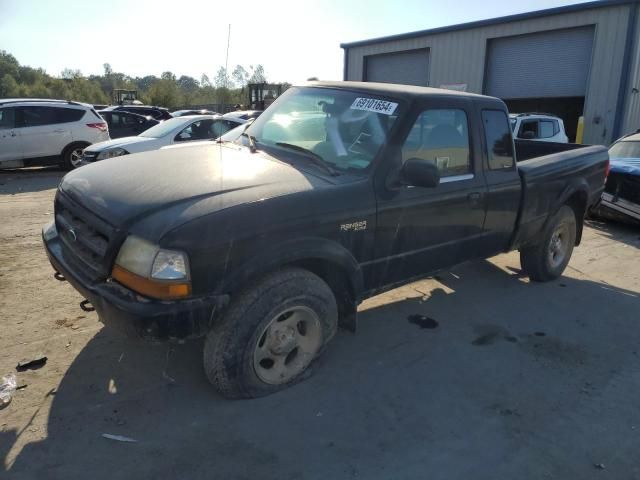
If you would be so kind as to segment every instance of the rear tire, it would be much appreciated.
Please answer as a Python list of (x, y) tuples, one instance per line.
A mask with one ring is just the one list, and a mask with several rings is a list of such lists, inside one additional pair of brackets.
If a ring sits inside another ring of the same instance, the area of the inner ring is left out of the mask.
[(62, 162), (61, 164), (64, 169), (68, 170), (72, 170), (81, 166), (81, 161), (82, 151), (90, 144), (86, 143), (74, 143), (67, 146), (62, 153), (61, 158)]
[(211, 384), (226, 398), (254, 398), (270, 394), (285, 388), (305, 378), (313, 361), (317, 359), (328, 342), (336, 334), (338, 314), (336, 301), (332, 291), (324, 281), (309, 271), (297, 268), (288, 268), (268, 275), (238, 294), (222, 318), (207, 335), (204, 347), (203, 360), (205, 372)]
[(520, 260), (522, 269), (526, 272), (532, 281), (544, 282), (553, 280), (561, 276), (570, 260), (576, 239), (576, 219), (574, 211), (571, 207), (565, 205), (556, 213), (546, 228), (538, 244), (520, 250)]

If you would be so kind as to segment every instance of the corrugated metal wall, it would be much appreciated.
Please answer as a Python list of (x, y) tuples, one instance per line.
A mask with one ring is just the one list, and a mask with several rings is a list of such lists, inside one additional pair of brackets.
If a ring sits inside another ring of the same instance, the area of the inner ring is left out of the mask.
[(629, 74), (629, 80), (627, 86), (627, 92), (625, 98), (625, 114), (623, 118), (622, 127), (619, 134), (625, 134), (633, 132), (640, 129), (640, 12), (636, 15), (635, 36), (631, 58), (631, 62)]
[(591, 25), (596, 26), (591, 69), (585, 105), (585, 142), (597, 144), (607, 144), (611, 141), (627, 28), (631, 4), (597, 8), (575, 12), (450, 32), (435, 34), (423, 37), (396, 40), (368, 45), (349, 47), (347, 71), (349, 80), (362, 80), (364, 56), (369, 55), (424, 48), (430, 48), (430, 85), (437, 87), (444, 84), (466, 83), (469, 92), (482, 93), (484, 79), (486, 48), (488, 39), (531, 33), (541, 31)]

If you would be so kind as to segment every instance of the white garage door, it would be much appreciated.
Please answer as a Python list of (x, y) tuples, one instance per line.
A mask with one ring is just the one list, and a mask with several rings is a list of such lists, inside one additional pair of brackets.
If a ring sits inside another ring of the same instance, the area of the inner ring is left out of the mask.
[(425, 49), (408, 51), (388, 54), (374, 55), (365, 57), (365, 81), (374, 82), (392, 83), (423, 86), (429, 86), (429, 51)]
[(594, 30), (592, 26), (531, 34), (513, 37), (493, 39), (489, 41), (485, 91), (489, 95), (505, 99), (550, 97), (578, 97), (585, 96), (590, 67)]

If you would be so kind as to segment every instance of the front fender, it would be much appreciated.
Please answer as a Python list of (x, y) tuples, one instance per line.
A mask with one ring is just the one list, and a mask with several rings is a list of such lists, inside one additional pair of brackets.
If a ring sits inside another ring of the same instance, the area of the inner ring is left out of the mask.
[(267, 273), (283, 266), (303, 261), (315, 261), (326, 262), (327, 266), (339, 269), (347, 278), (356, 300), (359, 299), (364, 289), (364, 283), (361, 269), (356, 259), (345, 247), (338, 243), (324, 238), (314, 237), (304, 237), (284, 242), (261, 251), (245, 259), (231, 271), (227, 272), (223, 281), (219, 286), (218, 290), (230, 293), (236, 291), (242, 286)]

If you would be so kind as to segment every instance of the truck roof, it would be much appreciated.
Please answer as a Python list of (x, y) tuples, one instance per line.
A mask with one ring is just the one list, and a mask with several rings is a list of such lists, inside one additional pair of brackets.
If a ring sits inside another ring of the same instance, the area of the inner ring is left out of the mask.
[(385, 95), (399, 97), (409, 100), (417, 97), (440, 96), (451, 96), (458, 97), (479, 98), (496, 101), (502, 103), (502, 101), (494, 97), (487, 96), (471, 93), (438, 88), (386, 83), (343, 81), (310, 81), (299, 86), (311, 86), (353, 90), (376, 93), (381, 95)]

